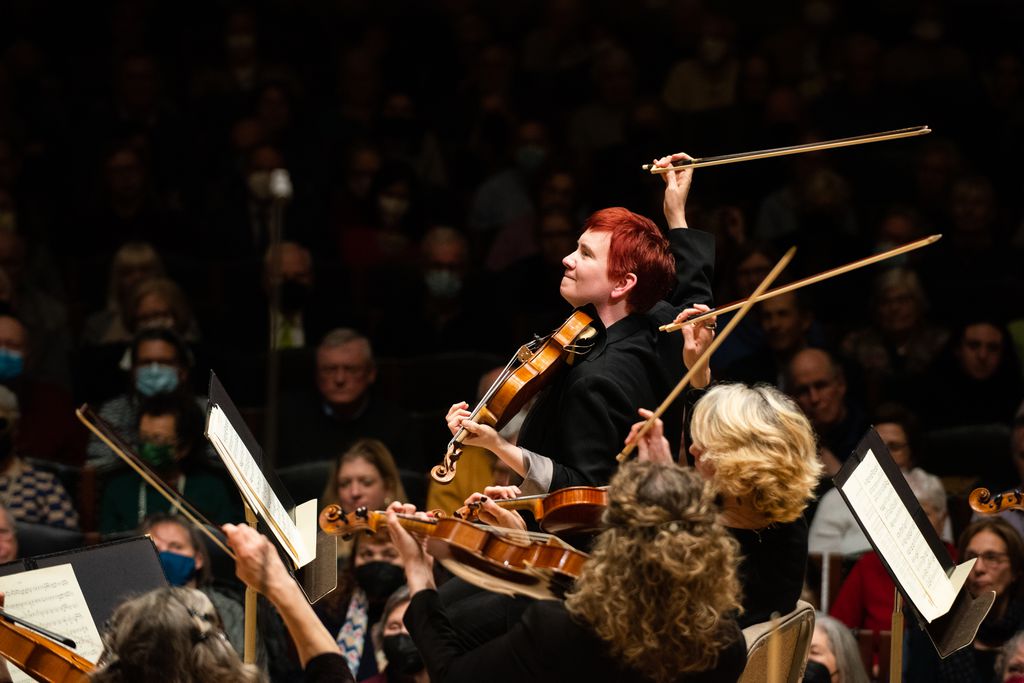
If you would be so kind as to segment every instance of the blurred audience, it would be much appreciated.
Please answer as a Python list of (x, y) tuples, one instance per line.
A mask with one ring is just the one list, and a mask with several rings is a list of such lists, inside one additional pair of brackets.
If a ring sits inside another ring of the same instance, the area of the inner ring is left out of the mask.
[[(205, 420), (203, 412), (191, 397), (173, 393), (164, 393), (147, 397), (139, 403), (136, 429), (139, 458), (165, 485), (179, 494), (213, 524), (233, 523), (242, 520), (241, 502), (235, 490), (229, 487), (226, 474), (213, 470), (206, 459), (203, 434)], [(149, 515), (178, 509), (134, 471), (130, 470), (108, 476), (103, 486), (100, 504), (100, 532), (106, 534), (121, 532), (135, 528)]]
[(842, 622), (821, 613), (816, 613), (814, 630), (810, 646), (809, 660), (825, 666), (831, 680), (837, 683), (867, 683), (869, 679), (860, 656), (860, 651), (856, 640), (851, 632)]
[(319, 460), (326, 460), (345, 450), (359, 438), (376, 438), (384, 442), (402, 468), (417, 468), (421, 465), (419, 446), (414, 425), (402, 409), (375, 396), (372, 389), (377, 373), (373, 351), (369, 339), (357, 331), (347, 328), (339, 328), (327, 333), (316, 350), (315, 389), (285, 394), (280, 403), (279, 437), (276, 462), (281, 466)]
[(133, 327), (129, 317), (133, 311), (133, 295), (141, 281), (164, 276), (164, 268), (161, 257), (150, 244), (143, 242), (127, 242), (118, 249), (111, 264), (108, 285), (106, 307), (92, 314), (85, 320), (81, 334), (81, 343), (88, 345), (97, 345), (117, 343), (127, 344), (131, 341)]
[(0, 385), (0, 499), (9, 514), (17, 521), (40, 524), (73, 530), (78, 530), (78, 514), (74, 507), (72, 499), (58, 478), (50, 472), (42, 470), (23, 459), (15, 447), (20, 415), (17, 396), (7, 388)]
[(0, 505), (0, 565), (10, 562), (18, 558), (18, 543), (15, 525), (13, 518), (4, 506)]

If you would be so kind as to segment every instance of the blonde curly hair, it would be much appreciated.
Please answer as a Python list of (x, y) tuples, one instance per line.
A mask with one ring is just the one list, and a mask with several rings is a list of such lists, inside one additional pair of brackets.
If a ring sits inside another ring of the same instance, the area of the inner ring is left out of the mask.
[(766, 517), (770, 523), (786, 523), (797, 519), (812, 499), (822, 468), (817, 453), (815, 436), (809, 421), (793, 400), (774, 387), (763, 384), (751, 387), (741, 384), (722, 384), (713, 388), (696, 403), (691, 424), (692, 441), (702, 452), (702, 463), (713, 465), (715, 473), (710, 482), (715, 492), (728, 496), (749, 497), (755, 509)]
[(717, 510), (707, 487), (693, 470), (668, 464), (630, 461), (612, 479), (608, 489), (609, 502), (603, 517), (604, 529), (597, 538), (590, 559), (565, 601), (569, 612), (592, 629), (626, 665), (659, 682), (674, 680), (682, 673), (709, 670), (717, 665), (719, 654), (740, 633), (734, 627), (730, 630), (731, 618), (740, 608), (741, 587), (736, 574), (738, 544), (716, 521)]

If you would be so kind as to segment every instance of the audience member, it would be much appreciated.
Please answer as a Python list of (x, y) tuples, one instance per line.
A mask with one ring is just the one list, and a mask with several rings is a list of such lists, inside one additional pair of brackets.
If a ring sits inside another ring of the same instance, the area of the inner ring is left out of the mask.
[(164, 267), (160, 256), (150, 244), (145, 242), (127, 242), (120, 247), (115, 254), (111, 265), (108, 284), (106, 307), (90, 315), (85, 321), (81, 335), (81, 342), (86, 345), (128, 344), (132, 337), (132, 324), (127, 320), (133, 308), (132, 296), (136, 288), (143, 280), (164, 276)]
[(15, 447), (16, 451), (30, 457), (76, 465), (81, 465), (85, 458), (86, 430), (74, 416), (74, 405), (71, 394), (60, 385), (33, 377), (25, 371), (33, 354), (32, 345), (26, 329), (19, 319), (13, 316), (0, 314), (0, 385), (10, 389), (17, 396), (20, 413)]
[(18, 558), (18, 543), (15, 525), (13, 518), (4, 506), (0, 505), (0, 566)]
[[(849, 508), (836, 489), (830, 489), (822, 495), (811, 523), (809, 544), (811, 552), (856, 555), (870, 550), (870, 545)], [(874, 415), (874, 427), (888, 450), (895, 463), (909, 480), (912, 473), (917, 477), (932, 476), (915, 466), (915, 450), (919, 448), (918, 426), (915, 416), (897, 404), (887, 404), (879, 408)], [(953, 541), (952, 527), (944, 511), (946, 507), (943, 493), (942, 511), (943, 525), (938, 532), (945, 541)], [(940, 508), (937, 498), (928, 498), (937, 515)]]
[(40, 524), (74, 530), (78, 530), (78, 514), (68, 493), (55, 475), (37, 468), (23, 459), (15, 447), (20, 416), (18, 400), (15, 394), (6, 387), (0, 386), (0, 499), (10, 515), (17, 521)]
[(410, 592), (407, 586), (402, 586), (391, 595), (385, 604), (381, 619), (372, 631), (373, 642), (376, 650), (383, 652), (386, 662), (386, 669), (362, 683), (429, 683), (430, 680), (422, 658), (403, 621), (404, 614), (411, 600)]
[(868, 679), (856, 640), (851, 632), (842, 622), (821, 613), (816, 613), (814, 630), (810, 646), (809, 659), (824, 665), (827, 669), (833, 683), (868, 683)]
[[(137, 531), (150, 537), (159, 555), (160, 563), (169, 584), (174, 586), (198, 589), (207, 595), (215, 607), (223, 625), (224, 632), (237, 652), (242, 655), (244, 642), (244, 611), (241, 603), (234, 597), (230, 596), (214, 587), (210, 557), (199, 531), (183, 516), (164, 513), (155, 513), (145, 517)], [(265, 649), (261, 654), (265, 657)]]
[(280, 405), (279, 435), (276, 463), (281, 466), (330, 458), (345, 450), (358, 438), (377, 438), (384, 442), (402, 468), (415, 469), (422, 466), (415, 427), (405, 412), (374, 395), (372, 389), (376, 376), (375, 360), (369, 339), (352, 329), (338, 328), (328, 333), (319, 344), (316, 354), (316, 391), (295, 392), (282, 398)]
[(381, 512), (393, 500), (403, 501), (407, 499), (395, 461), (385, 445), (377, 439), (359, 439), (336, 459), (322, 497), (323, 505), (337, 503), (347, 512), (352, 512), (361, 507)]
[(961, 562), (977, 558), (964, 587), (973, 595), (995, 590), (995, 603), (982, 623), (972, 644), (941, 660), (927, 634), (920, 629), (909, 629), (905, 651), (905, 680), (915, 683), (922, 682), (949, 683), (967, 681), (988, 681), (993, 678), (995, 661), (999, 649), (1017, 631), (1024, 620), (1024, 579), (1024, 542), (1012, 527), (1001, 519), (983, 519), (972, 523), (961, 535), (957, 547)]
[(1024, 683), (1024, 631), (1018, 631), (1014, 636), (1004, 644), (996, 660), (996, 680), (1002, 683)]
[(758, 320), (763, 331), (764, 346), (732, 364), (722, 373), (723, 378), (753, 384), (761, 382), (782, 386), (785, 372), (793, 355), (809, 345), (808, 338), (814, 319), (813, 311), (809, 308), (798, 293), (788, 293), (770, 299), (758, 305)]
[(927, 302), (925, 293), (914, 271), (896, 268), (884, 272), (874, 279), (871, 299), (872, 325), (847, 334), (842, 343), (842, 353), (854, 362), (864, 375), (869, 402), (875, 404), (883, 397), (890, 399), (906, 399), (908, 391), (906, 383), (918, 381), (927, 372), (948, 340), (948, 331), (926, 320)]
[[(243, 518), (238, 495), (225, 484), (226, 477), (214, 472), (205, 463), (204, 414), (191, 397), (173, 393), (153, 395), (142, 400), (138, 408), (137, 432), (140, 458), (163, 483), (180, 494), (208, 520), (216, 524), (238, 521)], [(150, 514), (170, 511), (175, 507), (133, 470), (113, 475), (104, 485), (100, 506), (100, 531), (105, 534), (116, 533), (135, 528)]]
[[(135, 336), (129, 351), (131, 366), (129, 377), (131, 383), (128, 391), (101, 405), (98, 415), (109, 423), (129, 443), (136, 442), (139, 404), (147, 397), (162, 394), (174, 394), (182, 396), (192, 396), (189, 384), (190, 373), (193, 363), (192, 354), (183, 340), (171, 329), (159, 327), (140, 330)], [(108, 447), (96, 437), (91, 436), (87, 452), (89, 459), (109, 461), (112, 455)], [(193, 397), (198, 404), (205, 409), (205, 398)], [(137, 522), (133, 522), (129, 528), (134, 527)]]
[(1024, 386), (1019, 363), (1004, 324), (983, 314), (958, 326), (951, 338), (944, 357), (935, 365), (921, 387), (920, 411), (927, 419), (927, 425), (936, 428), (1009, 422), (1024, 394)]
[(1, 293), (0, 303), (6, 304), (6, 310), (15, 314), (20, 318), (35, 342), (34, 355), (30, 369), (35, 376), (66, 386), (70, 386), (71, 371), (70, 367), (71, 337), (67, 310), (64, 304), (53, 296), (37, 286), (26, 275), (26, 245), (23, 236), (10, 229), (0, 229), (0, 269), (8, 282)]
[(166, 278), (151, 278), (143, 280), (133, 289), (128, 310), (129, 328), (133, 334), (146, 329), (160, 328), (171, 329), (186, 341), (191, 343), (200, 340), (200, 331), (184, 293), (174, 281)]
[(385, 604), (388, 598), (405, 583), (402, 559), (397, 549), (391, 541), (386, 528), (371, 535), (360, 533), (356, 536), (354, 550), (344, 571), (339, 571), (338, 588), (314, 606), (323, 624), (334, 637), (355, 679), (361, 681), (377, 674), (385, 665), (384, 653), (376, 647), (370, 633), (383, 617)]
[(820, 349), (804, 349), (793, 356), (787, 369), (786, 384), (787, 391), (792, 395), (810, 420), (816, 432), (828, 476), (834, 475), (837, 468), (855, 448), (868, 426), (863, 409), (855, 402), (847, 400), (847, 385), (843, 368), (828, 352)]

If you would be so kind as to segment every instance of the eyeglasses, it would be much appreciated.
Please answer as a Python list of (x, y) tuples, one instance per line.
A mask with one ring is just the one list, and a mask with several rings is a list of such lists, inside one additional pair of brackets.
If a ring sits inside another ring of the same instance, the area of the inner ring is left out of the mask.
[(987, 565), (1001, 565), (1006, 563), (1009, 559), (1008, 553), (1004, 553), (992, 551), (987, 551), (979, 554), (969, 550), (965, 552), (965, 560), (977, 558), (984, 562)]
[(370, 369), (364, 365), (343, 365), (337, 364), (335, 365), (324, 365), (317, 368), (318, 373), (322, 376), (327, 377), (334, 377), (340, 373), (349, 376), (359, 376), (364, 374)]

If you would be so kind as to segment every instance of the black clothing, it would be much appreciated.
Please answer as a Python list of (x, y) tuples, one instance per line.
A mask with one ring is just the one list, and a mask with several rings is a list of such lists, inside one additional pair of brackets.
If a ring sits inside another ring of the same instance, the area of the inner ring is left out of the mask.
[(354, 679), (345, 660), (340, 653), (328, 652), (316, 656), (309, 660), (304, 670), (304, 680), (308, 683), (344, 683), (349, 680), (354, 683)]
[(314, 392), (294, 392), (283, 396), (280, 403), (278, 428), (277, 465), (282, 466), (335, 458), (341, 454), (356, 440), (362, 438), (377, 438), (386, 444), (400, 468), (417, 469), (421, 464), (420, 443), (414, 423), (405, 411), (399, 407), (381, 400), (371, 394), (364, 410), (351, 417), (334, 416), (319, 394)]
[[(621, 448), (632, 424), (638, 420), (637, 408), (657, 406), (686, 371), (681, 358), (682, 334), (659, 334), (657, 326), (671, 321), (685, 304), (709, 302), (715, 238), (710, 234), (687, 229), (670, 230), (669, 241), (676, 260), (677, 284), (668, 301), (660, 301), (646, 314), (633, 313), (605, 329), (594, 314), (594, 324), (598, 331), (593, 348), (572, 366), (562, 370), (551, 386), (542, 392), (523, 425), (517, 445), (555, 461), (550, 490), (579, 485), (601, 485), (608, 482), (616, 466), (614, 456)], [(681, 427), (681, 409), (676, 407), (664, 416), (666, 435), (673, 449), (678, 449)]]
[[(414, 594), (403, 619), (424, 660), (432, 682), (467, 681), (475, 683), (484, 678), (489, 683), (535, 681), (562, 682), (580, 680), (595, 682), (647, 681), (639, 672), (626, 669), (610, 654), (608, 644), (601, 640), (589, 629), (573, 620), (561, 601), (539, 601), (530, 606), (519, 623), (507, 633), (475, 649), (466, 649), (460, 645), (454, 629), (436, 591), (424, 590)], [(736, 681), (746, 663), (746, 645), (738, 629), (731, 623), (726, 626), (731, 642), (721, 653), (716, 669), (698, 674), (682, 675), (676, 680), (689, 682)]]
[(777, 524), (758, 530), (727, 528), (739, 543), (742, 557), (738, 570), (743, 592), (743, 613), (738, 619), (741, 628), (770, 620), (774, 611), (784, 615), (794, 610), (802, 589), (808, 553), (808, 528), (806, 520), (802, 516), (795, 521), (784, 524)]

